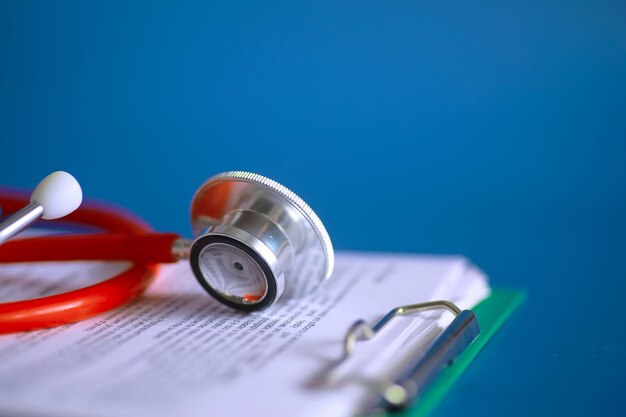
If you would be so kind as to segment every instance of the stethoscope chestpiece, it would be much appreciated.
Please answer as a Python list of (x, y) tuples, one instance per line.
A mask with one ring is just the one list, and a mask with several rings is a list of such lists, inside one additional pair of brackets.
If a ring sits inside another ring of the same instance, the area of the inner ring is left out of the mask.
[(330, 238), (322, 222), (309, 206), (297, 195), (277, 182), (257, 174), (239, 171), (232, 171), (216, 175), (203, 184), (193, 197), (191, 208), (191, 219), (195, 237), (191, 247), (189, 256), (191, 267), (200, 284), (215, 298), (228, 306), (245, 311), (254, 311), (268, 307), (280, 298), (299, 298), (309, 294), (331, 275), (334, 267), (334, 253)]

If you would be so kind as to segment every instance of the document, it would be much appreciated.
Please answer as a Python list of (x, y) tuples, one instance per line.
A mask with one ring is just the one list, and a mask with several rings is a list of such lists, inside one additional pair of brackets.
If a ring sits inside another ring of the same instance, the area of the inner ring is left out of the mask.
[[(391, 309), (401, 305), (440, 299), (453, 301), (462, 308), (470, 308), (489, 295), (486, 276), (463, 257), (427, 256), (339, 252), (334, 276), (314, 292), (301, 299), (280, 302), (261, 312), (244, 313), (233, 310), (212, 299), (198, 284), (186, 262), (162, 266), (154, 283), (140, 300), (113, 311), (85, 321), (47, 330), (0, 336), (0, 415), (53, 417), (58, 416), (116, 417), (121, 416), (310, 416), (350, 416), (358, 412), (371, 398), (380, 382), (393, 377), (419, 349), (425, 349), (452, 319), (450, 312), (430, 312), (395, 319), (371, 340), (357, 342), (354, 356), (342, 360), (344, 336), (353, 322), (361, 318), (373, 324)], [(92, 283), (94, 278), (103, 279), (129, 267), (127, 263), (73, 262), (66, 263), (17, 264), (0, 266), (0, 301), (5, 301), (42, 296)]]

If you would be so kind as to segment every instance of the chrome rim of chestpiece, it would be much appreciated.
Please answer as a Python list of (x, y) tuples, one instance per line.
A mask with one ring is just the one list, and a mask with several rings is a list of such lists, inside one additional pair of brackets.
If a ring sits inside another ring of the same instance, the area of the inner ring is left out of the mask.
[(251, 311), (266, 308), (281, 297), (299, 297), (309, 293), (331, 276), (334, 266), (334, 254), (330, 237), (318, 216), (304, 201), (289, 189), (274, 181), (260, 175), (241, 171), (232, 171), (219, 174), (206, 181), (194, 195), (191, 206), (191, 220), (195, 238), (191, 246), (189, 256), (192, 269), (200, 284), (213, 296), (226, 305), (243, 310)]

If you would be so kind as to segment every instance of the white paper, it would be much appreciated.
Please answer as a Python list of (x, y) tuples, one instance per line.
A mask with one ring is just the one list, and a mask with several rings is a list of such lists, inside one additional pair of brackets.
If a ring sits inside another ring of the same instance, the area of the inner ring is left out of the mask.
[[(337, 256), (336, 272), (325, 286), (305, 299), (281, 303), (259, 313), (247, 314), (234, 311), (216, 302), (200, 288), (185, 262), (163, 267), (156, 281), (140, 301), (90, 320), (54, 329), (0, 337), (0, 415), (49, 416), (223, 416), (256, 415), (297, 416), (346, 416), (356, 413), (371, 395), (371, 383), (388, 377), (400, 367), (411, 349), (428, 344), (451, 318), (450, 314), (429, 313), (395, 320), (372, 340), (358, 343), (355, 356), (339, 364), (345, 332), (356, 319), (373, 323), (395, 306), (436, 299), (449, 299), (468, 309), (489, 294), (485, 276), (462, 257), (427, 257), (396, 255), (342, 253)], [(86, 282), (97, 275), (100, 279), (126, 267), (124, 263), (81, 262), (32, 265), (6, 265), (0, 267), (0, 300), (44, 295)]]

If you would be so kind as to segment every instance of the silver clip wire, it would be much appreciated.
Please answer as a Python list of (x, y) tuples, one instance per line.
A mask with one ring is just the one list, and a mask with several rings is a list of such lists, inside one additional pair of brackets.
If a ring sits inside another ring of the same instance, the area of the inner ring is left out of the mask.
[(390, 311), (372, 326), (363, 320), (356, 321), (349, 329), (344, 340), (344, 357), (350, 356), (353, 352), (360, 335), (363, 335), (368, 340), (372, 338), (388, 323), (395, 317), (407, 315), (422, 311), (446, 309), (457, 316), (461, 313), (461, 309), (451, 302), (443, 300), (433, 301), (396, 307)]

